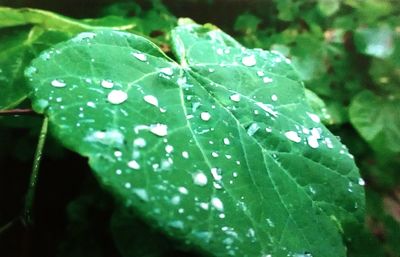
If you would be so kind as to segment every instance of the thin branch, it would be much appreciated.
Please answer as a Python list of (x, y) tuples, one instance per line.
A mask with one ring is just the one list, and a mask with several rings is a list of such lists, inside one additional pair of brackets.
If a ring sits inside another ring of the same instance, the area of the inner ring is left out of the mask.
[(32, 169), (28, 190), (25, 201), (25, 206), (23, 216), (23, 220), (25, 225), (33, 225), (33, 205), (36, 191), (36, 187), (38, 178), (40, 162), (41, 160), (44, 146), (48, 129), (48, 118), (44, 117), (40, 134), (34, 158)]
[(36, 113), (31, 109), (13, 109), (9, 110), (0, 110), (0, 116), (4, 116), (19, 115), (35, 115)]

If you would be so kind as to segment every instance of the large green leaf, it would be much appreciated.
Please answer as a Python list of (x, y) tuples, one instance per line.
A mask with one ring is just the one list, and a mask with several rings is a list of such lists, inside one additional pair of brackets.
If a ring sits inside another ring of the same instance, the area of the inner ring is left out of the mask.
[(400, 101), (397, 97), (380, 98), (370, 91), (363, 91), (354, 98), (349, 109), (350, 120), (354, 126), (365, 140), (369, 142), (376, 150), (386, 152), (400, 152)]
[(171, 235), (217, 256), (306, 256), (337, 257), (346, 255), (342, 237), (342, 228), (362, 218), (364, 207), (362, 183), (351, 156), (343, 145), (321, 124), (306, 103), (304, 91), (287, 59), (277, 53), (246, 49), (230, 37), (214, 27), (189, 24), (178, 27), (173, 33), (175, 51), (180, 65), (169, 59), (153, 44), (144, 38), (128, 33), (105, 31), (84, 33), (69, 41), (58, 45), (35, 60), (26, 73), (34, 90), (33, 101), (35, 110), (49, 116), (54, 134), (64, 145), (89, 158), (89, 163), (100, 180), (127, 206), (136, 209), (142, 217)]

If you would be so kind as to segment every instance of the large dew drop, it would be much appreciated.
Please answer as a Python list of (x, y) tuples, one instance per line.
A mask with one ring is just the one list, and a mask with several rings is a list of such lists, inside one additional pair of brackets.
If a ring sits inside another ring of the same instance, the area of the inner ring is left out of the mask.
[(139, 60), (145, 62), (143, 61), (147, 61), (147, 56), (145, 54), (141, 53), (132, 53), (133, 56)]
[(205, 186), (207, 184), (208, 180), (207, 176), (202, 172), (198, 172), (193, 175), (193, 180), (196, 185), (201, 186)]
[(158, 106), (158, 100), (155, 96), (151, 95), (146, 95), (145, 97), (144, 95), (144, 100), (148, 103), (155, 106)]
[(154, 124), (150, 126), (150, 132), (151, 132), (156, 135), (161, 137), (166, 136), (168, 132), (167, 133), (168, 128), (167, 125), (163, 124)]
[(64, 81), (60, 80), (53, 80), (51, 83), (52, 86), (54, 87), (61, 88), (66, 86), (66, 83)]
[(209, 121), (211, 117), (210, 113), (206, 112), (202, 112), (200, 116), (202, 120), (207, 121)]
[(319, 146), (319, 144), (317, 138), (313, 136), (309, 136), (307, 139), (308, 145), (312, 148), (318, 148)]
[(189, 153), (187, 151), (183, 151), (182, 153), (182, 157), (186, 159), (190, 158), (189, 157)]
[(137, 147), (142, 148), (146, 146), (146, 142), (145, 139), (141, 138), (136, 138), (133, 143), (134, 146)]
[(237, 94), (234, 94), (230, 96), (230, 100), (234, 101), (235, 102), (239, 102), (240, 100), (240, 94), (236, 93)]
[(120, 104), (126, 101), (128, 97), (127, 93), (121, 90), (113, 90), (108, 94), (107, 99), (108, 101), (113, 104)]
[(249, 55), (251, 56), (246, 56), (242, 58), (242, 61), (243, 65), (250, 67), (256, 65), (256, 60), (254, 55)]
[(219, 211), (223, 211), (223, 205), (222, 201), (218, 198), (217, 197), (213, 197), (211, 200), (211, 203), (214, 207), (216, 209)]
[(132, 160), (128, 162), (128, 167), (129, 167), (136, 170), (140, 169), (140, 167), (139, 163), (135, 160)]
[(301, 140), (302, 139), (298, 136), (297, 132), (293, 131), (287, 131), (289, 132), (285, 132), (285, 136), (290, 140), (294, 142), (299, 143)]

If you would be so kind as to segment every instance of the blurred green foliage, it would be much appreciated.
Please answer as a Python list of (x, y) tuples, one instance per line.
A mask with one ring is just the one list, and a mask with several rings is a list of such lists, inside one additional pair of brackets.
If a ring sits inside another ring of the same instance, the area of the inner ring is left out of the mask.
[[(25, 7), (40, 8), (73, 17), (52, 16), (75, 26), (66, 28), (61, 21), (56, 27), (48, 26), (48, 16), (41, 20), (30, 18), (17, 12), (0, 13), (0, 90), (7, 88), (15, 90), (15, 99), (0, 99), (0, 109), (8, 109), (22, 102), (22, 106), (30, 106), (24, 100), (28, 94), (21, 76), (24, 67), (43, 50), (58, 42), (71, 37), (79, 31), (100, 27), (116, 27), (143, 35), (151, 39), (165, 51), (169, 51), (169, 31), (176, 23), (176, 17), (187, 16), (201, 22), (212, 22), (231, 34), (247, 47), (256, 47), (278, 51), (289, 57), (309, 90), (308, 95), (310, 103), (319, 113), (324, 122), (338, 135), (354, 155), (366, 183), (367, 203), (367, 217), (364, 229), (354, 227), (354, 232), (359, 234), (356, 241), (348, 242), (349, 256), (383, 256), (396, 257), (400, 256), (400, 142), (400, 2), (396, 0), (258, 0), (251, 1), (237, 0), (232, 1), (212, 0), (119, 1), (103, 0), (99, 1), (1, 0), (0, 5), (12, 7)], [(58, 256), (75, 256), (78, 250), (85, 256), (118, 256), (116, 248), (124, 250), (103, 238), (93, 239), (99, 224), (106, 227), (100, 233), (111, 233), (107, 229), (111, 216), (111, 205), (95, 207), (95, 213), (106, 213), (106, 218), (92, 220), (87, 208), (102, 200), (93, 195), (82, 195), (75, 199), (71, 198), (68, 209), (67, 230), (59, 243)], [(38, 131), (39, 122), (19, 117), (18, 122), (0, 118), (1, 129), (0, 160), (3, 165), (23, 160), (35, 150), (31, 136), (20, 136), (15, 129), (25, 128), (33, 134)], [(50, 158), (62, 159), (65, 155), (55, 141), (49, 141), (47, 147), (56, 151)], [(5, 224), (10, 218), (5, 201), (1, 201), (0, 224)], [(88, 236), (94, 240), (94, 248), (73, 249)], [(112, 254), (105, 253), (99, 243), (112, 245)], [(148, 252), (137, 256), (159, 256), (169, 247), (161, 247), (159, 255)], [(7, 193), (14, 183), (1, 187), (2, 193)], [(1, 169), (0, 181), (7, 180), (7, 173)], [(47, 254), (38, 250), (37, 256), (55, 256), (54, 252)], [(19, 196), (14, 196), (17, 203), (21, 202), (22, 191)], [(119, 227), (114, 218), (112, 224), (113, 230)], [(73, 190), (81, 193), (80, 187)], [(18, 203), (14, 213), (18, 214)], [(12, 154), (8, 151), (12, 144)], [(83, 213), (78, 217), (72, 214)]]

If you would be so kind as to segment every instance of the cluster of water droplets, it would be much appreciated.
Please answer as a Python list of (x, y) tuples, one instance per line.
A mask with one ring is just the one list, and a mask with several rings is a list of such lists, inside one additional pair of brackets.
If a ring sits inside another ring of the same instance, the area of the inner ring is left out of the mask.
[(300, 143), (302, 142), (312, 148), (316, 148), (320, 147), (320, 144), (324, 144), (328, 148), (333, 149), (334, 145), (332, 139), (328, 136), (323, 137), (323, 130), (319, 127), (320, 119), (316, 114), (310, 113), (307, 112), (308, 118), (312, 120), (317, 126), (310, 128), (303, 126), (295, 125), (295, 130), (289, 130), (284, 132), (285, 137), (291, 141), (296, 143)]
[[(173, 157), (179, 156), (186, 161), (194, 156), (189, 145), (184, 149), (168, 141), (171, 130), (168, 125), (161, 122), (155, 122), (150, 124), (138, 124), (133, 127), (134, 138), (131, 144), (132, 154), (118, 148), (124, 144), (125, 136), (119, 129), (111, 129), (103, 131), (93, 131), (86, 137), (86, 141), (97, 142), (110, 146), (118, 146), (112, 151), (115, 158), (125, 164), (115, 170), (115, 174), (120, 176), (130, 172), (150, 172), (147, 166), (151, 162), (152, 172), (163, 172), (180, 167), (173, 167), (174, 163)], [(229, 174), (234, 178), (238, 178), (240, 169), (225, 169), (216, 165), (206, 169), (192, 168), (190, 175), (191, 182), (197, 187), (205, 190), (211, 186), (215, 191), (207, 199), (194, 198), (193, 204), (203, 211), (213, 211), (221, 221), (226, 218), (226, 205), (222, 192), (225, 185), (223, 182), (225, 174)], [(180, 77), (177, 82), (180, 87), (188, 93), (183, 96), (185, 102), (191, 106), (191, 110), (185, 118), (192, 124), (201, 122), (202, 128), (193, 130), (197, 136), (208, 137), (207, 133), (215, 132), (215, 126), (218, 115), (214, 114), (222, 108), (215, 103), (208, 105), (198, 98), (190, 93), (194, 86), (184, 77)], [(303, 143), (314, 149), (325, 143), (327, 148), (335, 147), (330, 137), (324, 137), (323, 132), (319, 127), (320, 120), (318, 116), (312, 113), (307, 113), (308, 118), (315, 123), (315, 127), (308, 128), (297, 125), (291, 130), (282, 132), (287, 139), (295, 143)], [(232, 148), (236, 147), (235, 139), (227, 135), (216, 139), (211, 136), (208, 145), (215, 146), (215, 150), (205, 151), (211, 161), (221, 158), (236, 164), (237, 168), (241, 166), (240, 158), (234, 154), (222, 151), (220, 145)], [(121, 105), (127, 103), (129, 96), (127, 90), (122, 88), (110, 79), (105, 78), (96, 82), (106, 93), (106, 101), (112, 105)], [(175, 187), (159, 184), (158, 189), (169, 190), (165, 197), (173, 205), (177, 207), (177, 213), (182, 214), (188, 211), (182, 205), (185, 197), (191, 195), (191, 187), (180, 185)], [(278, 94), (273, 94), (263, 101), (252, 100), (254, 107), (254, 114), (265, 113), (268, 118), (274, 119), (278, 118), (279, 114), (272, 103), (278, 101)], [(253, 73), (261, 79), (266, 86), (274, 82), (274, 78), (262, 69), (256, 69), (258, 62), (261, 62), (256, 55), (250, 53), (243, 56), (240, 61), (241, 65), (254, 69)], [(147, 140), (149, 133), (161, 141), (164, 157), (158, 160), (152, 159), (145, 161), (139, 156), (155, 143)], [(233, 227), (222, 225), (218, 227), (226, 236), (222, 241), (231, 256), (238, 250), (234, 243), (239, 236)], [(146, 202), (152, 199), (151, 192), (144, 187), (137, 187), (127, 176), (127, 180), (122, 182), (121, 186), (136, 195), (141, 200)], [(145, 102), (152, 108), (156, 108), (162, 113), (166, 113), (166, 108), (154, 93), (143, 94), (140, 100)], [(177, 74), (174, 68), (167, 66), (158, 69), (158, 76), (164, 79), (172, 80)], [(234, 104), (238, 104), (244, 100), (249, 101), (241, 92), (235, 92), (225, 97)], [(253, 136), (260, 131), (261, 125), (254, 121), (247, 128), (247, 135)], [(130, 54), (139, 62), (149, 63), (149, 57), (144, 53), (135, 51)], [(183, 229), (185, 225), (185, 220), (178, 218), (167, 223), (171, 228)], [(54, 79), (49, 84), (55, 88), (63, 88), (68, 86), (67, 82), (62, 79)], [(207, 240), (212, 236), (210, 231), (191, 231), (199, 238)], [(96, 34), (88, 33), (79, 36), (76, 40), (83, 41), (94, 38)], [(255, 241), (256, 233), (254, 228), (249, 228), (246, 233), (247, 237)], [(229, 48), (217, 48), (216, 53), (221, 56), (230, 53)], [(290, 63), (290, 60), (277, 56), (273, 61), (277, 63), (283, 62)], [(247, 211), (246, 203), (240, 201), (236, 204), (240, 210)], [(87, 101), (86, 106), (90, 108), (96, 108), (96, 101)], [(267, 217), (266, 224), (270, 227), (275, 227), (274, 222)], [(295, 254), (294, 257), (307, 257), (312, 255), (306, 254)], [(271, 133), (272, 127), (265, 127), (265, 132)], [(32, 68), (26, 72), (33, 74), (37, 71)], [(45, 54), (42, 58), (49, 59), (51, 54)], [(359, 180), (358, 185), (364, 185), (365, 181)], [(61, 102), (62, 98), (55, 98), (56, 102)], [(154, 212), (161, 212), (157, 207)], [(262, 257), (273, 257), (269, 254)], [(215, 69), (207, 69), (212, 73)], [(342, 149), (343, 153), (347, 153), (346, 149)], [(233, 180), (229, 180), (229, 184), (233, 184)], [(171, 194), (171, 188), (176, 191)], [(190, 214), (186, 218), (190, 220)]]

